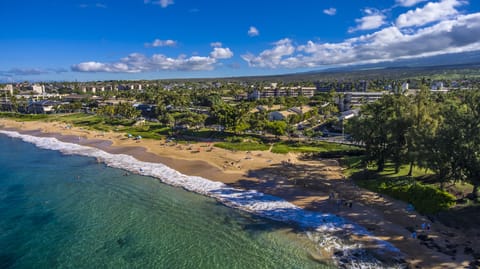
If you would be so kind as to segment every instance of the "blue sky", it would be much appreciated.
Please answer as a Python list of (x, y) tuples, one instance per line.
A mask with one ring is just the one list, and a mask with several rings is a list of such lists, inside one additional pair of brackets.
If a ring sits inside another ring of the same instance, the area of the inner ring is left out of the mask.
[(0, 81), (47, 80), (81, 81), (119, 79), (151, 79), (205, 77), (220, 77), (275, 74), (324, 69), (335, 66), (382, 62), (480, 50), (480, 0), (308, 0), (286, 1), (232, 0), (228, 1), (210, 0), (44, 0), (0, 0)]

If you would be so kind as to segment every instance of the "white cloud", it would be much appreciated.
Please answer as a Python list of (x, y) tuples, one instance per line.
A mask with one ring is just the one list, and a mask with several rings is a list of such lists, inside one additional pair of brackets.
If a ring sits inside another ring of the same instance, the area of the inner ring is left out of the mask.
[(370, 63), (439, 55), (443, 54), (473, 51), (478, 51), (480, 47), (480, 13), (461, 15), (456, 18), (442, 21), (434, 25), (418, 29), (414, 29), (410, 32), (406, 33), (396, 26), (390, 26), (373, 33), (348, 39), (338, 43), (318, 43), (310, 41), (305, 44), (295, 47), (290, 39), (283, 39), (274, 44), (273, 48), (265, 50), (258, 55), (246, 54), (241, 56), (251, 66), (269, 68), (294, 68), (315, 67), (327, 65), (342, 65)]
[(222, 43), (220, 42), (213, 42), (209, 45), (212, 47), (222, 47)]
[(233, 52), (228, 48), (214, 47), (214, 50), (210, 53), (210, 57), (214, 58), (215, 59), (227, 59), (233, 57)]
[(397, 5), (405, 7), (410, 7), (418, 4), (419, 3), (427, 1), (428, 0), (396, 0)]
[(152, 43), (144, 43), (145, 47), (174, 47), (177, 45), (177, 41), (171, 40), (170, 39), (166, 40), (155, 39)]
[(169, 6), (169, 5), (173, 5), (174, 3), (174, 1), (172, 0), (161, 0), (156, 3), (159, 3), (162, 8), (165, 8)]
[(328, 15), (332, 16), (336, 15), (337, 10), (336, 9), (336, 8), (331, 7), (333, 8), (325, 9), (324, 8), (323, 13)]
[(252, 26), (251, 25), (248, 31), (248, 35), (252, 37), (257, 36), (260, 34), (258, 29), (256, 27)]
[(121, 59), (117, 62), (109, 63), (97, 62), (93, 61), (80, 63), (72, 66), (70, 70), (80, 72), (99, 72), (122, 73), (135, 73), (161, 71), (196, 71), (213, 70), (218, 63), (218, 60), (230, 58), (233, 56), (233, 52), (228, 48), (215, 47), (209, 56), (196, 56), (196, 55), (188, 57), (184, 55), (179, 55), (178, 57), (174, 58), (161, 54), (155, 54), (149, 57), (139, 53), (133, 53)]
[(357, 26), (349, 29), (350, 34), (351, 33), (360, 30), (371, 30), (376, 29), (380, 27), (386, 23), (385, 19), (386, 19), (385, 15), (383, 15), (380, 11), (373, 9), (365, 9), (364, 12), (367, 15), (354, 21), (357, 23)]
[(279, 42), (274, 43), (274, 48), (264, 51), (257, 56), (250, 54), (242, 55), (242, 58), (247, 61), (250, 66), (254, 66), (274, 68), (285, 65), (282, 61), (283, 61), (285, 56), (291, 55), (295, 52), (295, 48), (292, 43), (292, 40), (287, 38), (277, 41)]
[(88, 8), (92, 7), (99, 8), (107, 8), (107, 5), (102, 3), (96, 3), (95, 5), (81, 4), (78, 6), (81, 8)]
[(73, 66), (72, 69), (73, 71), (92, 72), (105, 72), (112, 71), (110, 67), (107, 65), (99, 62), (95, 62), (92, 61), (88, 62), (84, 62)]
[(424, 7), (409, 11), (399, 16), (396, 21), (396, 25), (401, 28), (426, 25), (426, 24), (450, 18), (450, 17), (459, 13), (456, 7), (460, 6), (467, 3), (461, 0), (443, 0), (439, 2), (431, 2), (427, 3)]
[(146, 4), (150, 4), (150, 3), (152, 4), (159, 5), (163, 8), (165, 8), (169, 6), (169, 5), (173, 5), (174, 3), (174, 1), (172, 0), (164, 0), (154, 1), (148, 0), (144, 0), (145, 5)]

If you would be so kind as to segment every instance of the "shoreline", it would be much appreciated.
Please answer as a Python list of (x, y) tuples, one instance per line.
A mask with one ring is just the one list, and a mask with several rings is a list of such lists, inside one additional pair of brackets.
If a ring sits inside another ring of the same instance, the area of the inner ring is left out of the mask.
[[(405, 226), (428, 220), (416, 214), (406, 212), (404, 203), (383, 197), (379, 197), (373, 193), (357, 188), (348, 180), (342, 179), (341, 170), (336, 161), (300, 160), (296, 154), (278, 155), (268, 152), (231, 152), (216, 148), (209, 152), (197, 145), (199, 152), (194, 153), (172, 146), (167, 146), (164, 142), (143, 140), (139, 142), (123, 138), (122, 134), (112, 133), (106, 134), (74, 127), (70, 129), (63, 129), (60, 123), (29, 122), (21, 123), (10, 120), (0, 119), (0, 124), (9, 129), (35, 136), (54, 137), (62, 141), (96, 148), (114, 154), (126, 154), (146, 162), (162, 163), (184, 174), (202, 177), (214, 181), (218, 181), (239, 189), (254, 190), (282, 198), (306, 210), (326, 212), (340, 216), (361, 225), (378, 238), (391, 243), (406, 255), (406, 260), (410, 265), (425, 268), (456, 268), (468, 266), (468, 256), (457, 255), (455, 260), (450, 256), (423, 245), (417, 240), (411, 240)], [(344, 197), (348, 197), (354, 204), (353, 208), (339, 206), (327, 198), (332, 190)], [(294, 184), (291, 179), (303, 180), (309, 178), (316, 178), (322, 177), (320, 188), (311, 189)], [(449, 232), (447, 228), (433, 223), (431, 234), (436, 240), (442, 238), (441, 231)]]

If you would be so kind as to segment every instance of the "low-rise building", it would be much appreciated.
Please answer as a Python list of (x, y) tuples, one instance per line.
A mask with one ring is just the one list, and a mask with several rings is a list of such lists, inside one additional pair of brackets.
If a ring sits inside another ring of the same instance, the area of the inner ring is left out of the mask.
[(287, 119), (289, 115), (293, 115), (297, 113), (290, 111), (273, 111), (269, 113), (268, 116), (269, 121), (278, 121), (285, 120)]
[(57, 103), (53, 101), (49, 100), (43, 100), (41, 101), (33, 102), (28, 105), (27, 107), (27, 111), (28, 113), (41, 114), (45, 114), (52, 113), (56, 110), (54, 108)]
[[(289, 115), (302, 115), (307, 112), (313, 109), (309, 106), (303, 106), (301, 107), (293, 107), (283, 111), (273, 111), (268, 114), (268, 117), (270, 121), (286, 120), (287, 119)], [(261, 110), (258, 108), (257, 108), (257, 109)]]

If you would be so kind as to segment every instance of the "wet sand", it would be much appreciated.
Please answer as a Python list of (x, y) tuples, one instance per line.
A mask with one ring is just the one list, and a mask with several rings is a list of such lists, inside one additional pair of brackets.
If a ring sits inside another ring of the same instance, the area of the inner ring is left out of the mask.
[[(142, 161), (159, 162), (185, 174), (199, 176), (212, 180), (223, 182), (242, 189), (253, 189), (280, 197), (306, 209), (336, 214), (362, 225), (374, 235), (393, 244), (406, 255), (406, 261), (414, 268), (467, 268), (473, 257), (464, 253), (465, 247), (473, 248), (475, 252), (480, 252), (480, 247), (476, 245), (479, 236), (467, 237), (463, 232), (446, 227), (438, 223), (433, 223), (425, 217), (413, 212), (409, 212), (405, 203), (388, 198), (357, 187), (352, 181), (343, 177), (341, 168), (336, 160), (310, 160), (296, 154), (275, 154), (266, 151), (236, 152), (215, 148), (210, 143), (200, 143), (189, 145), (179, 145), (172, 142), (145, 139), (139, 140), (127, 139), (125, 134), (96, 132), (80, 128), (67, 126), (63, 123), (27, 122), (20, 123), (10, 120), (0, 119), (2, 129), (10, 129), (37, 136), (55, 137), (62, 141), (95, 147), (114, 154), (128, 154)], [(416, 227), (419, 235), (429, 236), (427, 240), (413, 239), (407, 227)], [(428, 232), (420, 229), (421, 223), (430, 223), (432, 227)], [(364, 244), (370, 246), (368, 240)], [(329, 198), (334, 193), (334, 199)], [(352, 206), (347, 206), (350, 201)]]

